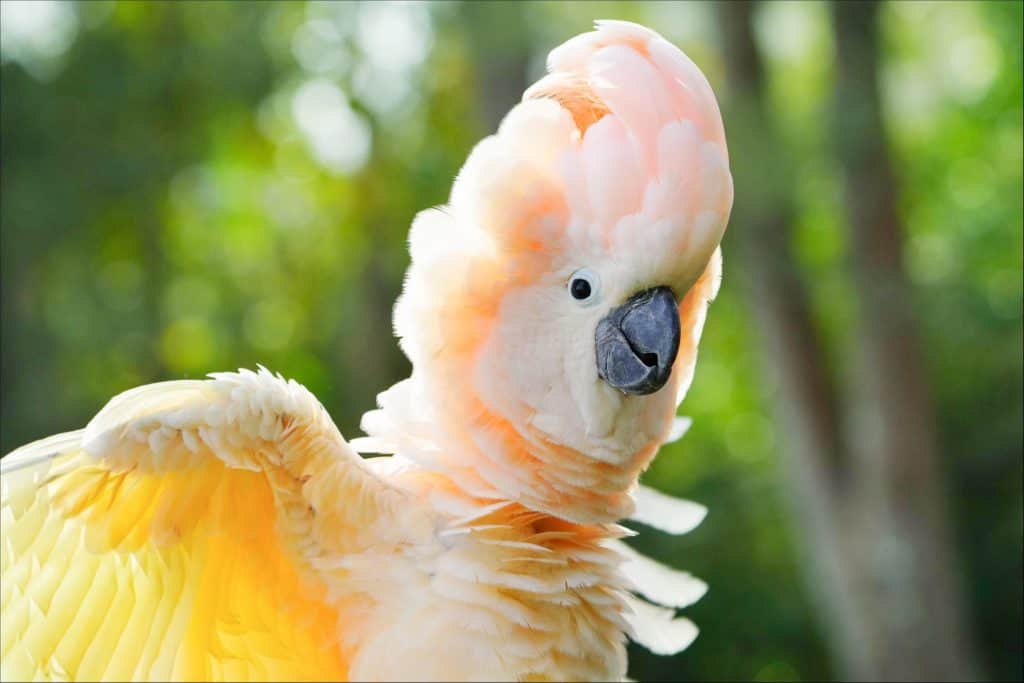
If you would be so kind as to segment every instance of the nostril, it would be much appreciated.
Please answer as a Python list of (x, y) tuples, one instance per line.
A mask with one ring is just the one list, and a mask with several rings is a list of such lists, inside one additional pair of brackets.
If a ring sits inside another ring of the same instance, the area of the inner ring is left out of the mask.
[(643, 364), (647, 367), (656, 367), (658, 363), (658, 358), (657, 354), (653, 353), (639, 353), (639, 358)]

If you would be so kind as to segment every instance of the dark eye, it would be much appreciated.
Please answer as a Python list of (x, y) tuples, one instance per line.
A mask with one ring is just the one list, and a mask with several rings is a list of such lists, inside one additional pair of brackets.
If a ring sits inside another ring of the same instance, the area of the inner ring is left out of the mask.
[(568, 290), (573, 299), (581, 305), (587, 306), (597, 302), (600, 282), (597, 275), (588, 269), (582, 268), (573, 273), (568, 282)]
[(573, 297), (578, 300), (584, 300), (590, 297), (592, 289), (590, 283), (586, 279), (579, 278), (572, 280), (571, 287), (571, 292)]

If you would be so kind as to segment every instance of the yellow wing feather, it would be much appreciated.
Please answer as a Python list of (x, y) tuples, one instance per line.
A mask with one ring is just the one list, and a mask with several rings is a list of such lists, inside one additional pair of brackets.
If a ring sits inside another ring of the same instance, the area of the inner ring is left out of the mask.
[(3, 680), (345, 680), (348, 668), (339, 615), (345, 596), (316, 570), (315, 561), (358, 549), (383, 528), (396, 528), (392, 513), (406, 501), (376, 477), (347, 446), (316, 401), (300, 387), (262, 372), (215, 376), (212, 381), (156, 384), (116, 397), (84, 432), (55, 437), (4, 458), (2, 519), (2, 633), (0, 659)]

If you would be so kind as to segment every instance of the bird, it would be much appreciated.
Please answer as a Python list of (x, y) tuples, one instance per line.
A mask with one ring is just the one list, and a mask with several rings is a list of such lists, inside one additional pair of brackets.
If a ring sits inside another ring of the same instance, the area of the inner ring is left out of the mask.
[(409, 376), (382, 392), (359, 424), (364, 434), (347, 441), (308, 389), (263, 367), (145, 385), (117, 394), (84, 428), (26, 444), (0, 460), (2, 536), (2, 679), (7, 680), (625, 680), (629, 639), (661, 655), (681, 651), (698, 635), (695, 624), (676, 613), (705, 594), (704, 581), (640, 554), (622, 540), (634, 534), (627, 520), (679, 535), (701, 522), (707, 509), (638, 483), (659, 448), (689, 426), (676, 412), (693, 378), (701, 329), (721, 279), (721, 242), (734, 198), (724, 128), (713, 90), (695, 63), (652, 28), (609, 19), (550, 51), (546, 74), (525, 91), (494, 132), (474, 146), (453, 183), (447, 204), (417, 213), (409, 232), (410, 263), (394, 311), (394, 333), (412, 368)]

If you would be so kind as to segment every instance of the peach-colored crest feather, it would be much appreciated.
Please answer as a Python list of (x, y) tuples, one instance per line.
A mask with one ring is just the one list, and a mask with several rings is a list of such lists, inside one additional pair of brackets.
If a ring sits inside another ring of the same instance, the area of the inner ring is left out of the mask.
[(558, 102), (560, 106), (570, 112), (577, 127), (582, 135), (588, 128), (611, 111), (596, 94), (585, 77), (581, 75), (560, 72), (551, 74), (532, 86), (524, 95), (524, 99), (543, 98), (551, 98)]

